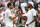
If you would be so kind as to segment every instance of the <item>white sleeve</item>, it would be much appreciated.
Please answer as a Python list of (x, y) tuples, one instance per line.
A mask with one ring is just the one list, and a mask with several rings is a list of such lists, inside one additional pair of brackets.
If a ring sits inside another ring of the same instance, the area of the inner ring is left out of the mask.
[(2, 16), (0, 20), (3, 20), (3, 18)]
[(25, 14), (21, 15), (24, 16), (25, 16)]
[(35, 15), (36, 17), (36, 11), (34, 9), (32, 13), (34, 17)]
[(27, 14), (23, 14), (22, 16), (27, 16)]
[(28, 14), (30, 14), (30, 11), (27, 15), (27, 20), (26, 24), (29, 24), (30, 22), (30, 18), (28, 17), (32, 16)]
[(8, 12), (8, 17), (12, 16), (11, 11)]

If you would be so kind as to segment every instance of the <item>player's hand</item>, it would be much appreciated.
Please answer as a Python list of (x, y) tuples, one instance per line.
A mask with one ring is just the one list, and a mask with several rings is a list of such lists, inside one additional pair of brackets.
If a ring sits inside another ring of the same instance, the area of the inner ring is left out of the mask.
[(40, 24), (40, 21), (39, 22)]
[(25, 24), (28, 26), (29, 26), (29, 24)]
[(1, 23), (2, 24), (3, 24), (2, 20)]
[(21, 14), (21, 11), (18, 12)]
[(21, 15), (23, 18), (22, 14)]
[(20, 16), (21, 12), (21, 11), (19, 11), (18, 13)]

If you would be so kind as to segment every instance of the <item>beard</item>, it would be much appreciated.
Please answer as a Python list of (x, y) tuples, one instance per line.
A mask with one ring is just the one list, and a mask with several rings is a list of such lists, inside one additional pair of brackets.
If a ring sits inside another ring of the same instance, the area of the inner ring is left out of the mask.
[(11, 9), (13, 9), (12, 7)]
[(30, 6), (27, 7), (30, 8)]
[(13, 9), (12, 7), (11, 9)]

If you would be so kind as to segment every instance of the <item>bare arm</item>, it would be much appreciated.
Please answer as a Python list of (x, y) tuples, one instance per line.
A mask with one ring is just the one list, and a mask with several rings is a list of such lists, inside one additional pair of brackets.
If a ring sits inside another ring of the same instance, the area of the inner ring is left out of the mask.
[(28, 17), (24, 16), (21, 15), (24, 20), (27, 20), (27, 18)]
[(34, 18), (29, 24), (33, 23), (36, 19), (36, 16), (34, 16)]
[(17, 16), (21, 14), (20, 10), (17, 15), (13, 17), (12, 16), (8, 17), (12, 20), (16, 18)]
[(17, 15), (13, 17), (12, 16), (8, 17), (12, 20), (16, 18), (19, 14), (17, 14)]
[(26, 24), (27, 26), (34, 22), (36, 20), (36, 16), (34, 16), (34, 19), (28, 24)]

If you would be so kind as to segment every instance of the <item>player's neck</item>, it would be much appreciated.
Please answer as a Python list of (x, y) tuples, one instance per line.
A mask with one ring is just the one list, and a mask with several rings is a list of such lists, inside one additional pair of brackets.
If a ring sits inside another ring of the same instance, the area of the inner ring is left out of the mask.
[(26, 12), (27, 14), (27, 11)]
[(9, 8), (10, 10), (12, 9), (10, 8)]
[(30, 10), (32, 9), (31, 7)]

